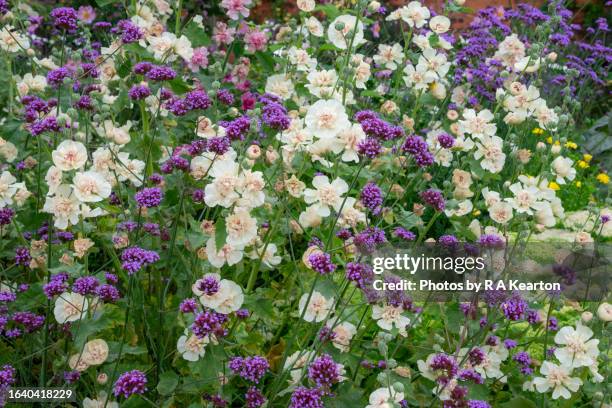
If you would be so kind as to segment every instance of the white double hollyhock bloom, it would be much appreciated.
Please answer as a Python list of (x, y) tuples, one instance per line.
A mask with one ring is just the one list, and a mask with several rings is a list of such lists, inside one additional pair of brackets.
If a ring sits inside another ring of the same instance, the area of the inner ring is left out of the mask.
[(428, 8), (424, 6), (418, 1), (412, 1), (406, 5), (390, 13), (386, 19), (389, 21), (399, 20), (400, 19), (406, 23), (411, 27), (421, 28), (426, 24), (431, 14)]
[(395, 389), (388, 387), (383, 387), (375, 390), (370, 394), (366, 408), (390, 408), (397, 405), (401, 401), (404, 399), (404, 393), (395, 391)]
[(342, 103), (333, 99), (328, 100), (319, 100), (309, 107), (305, 119), (305, 123), (306, 129), (318, 138), (323, 139), (336, 137), (342, 131), (346, 129), (351, 125), (346, 112), (345, 108)]
[(315, 290), (308, 301), (309, 293), (303, 294), (299, 302), (299, 312), (300, 316), (303, 315), (303, 319), (308, 322), (321, 322), (329, 315), (334, 303), (334, 298), (327, 299), (323, 294)]
[(331, 212), (330, 208), (332, 208), (336, 211), (339, 211), (343, 200), (343, 196), (349, 189), (348, 184), (340, 178), (335, 179), (331, 184), (327, 176), (321, 175), (314, 177), (312, 184), (315, 189), (308, 188), (304, 190), (304, 199), (307, 204), (310, 204), (319, 216), (324, 217), (329, 216)]
[(105, 179), (103, 175), (95, 171), (88, 171), (84, 172), (80, 172), (76, 173), (73, 179), (73, 189), (76, 198), (82, 202), (98, 202), (109, 197), (112, 189), (110, 183)]
[(266, 92), (277, 96), (285, 100), (291, 98), (295, 91), (293, 82), (287, 75), (283, 74), (278, 74), (269, 76), (266, 82), (265, 89)]
[(496, 125), (492, 122), (494, 118), (493, 114), (487, 109), (485, 109), (477, 113), (474, 109), (466, 109), (463, 113), (463, 119), (458, 121), (459, 127), (459, 131), (462, 135), (466, 133), (476, 138), (481, 138), (485, 136), (495, 136), (497, 129)]
[(87, 162), (87, 149), (82, 143), (69, 140), (63, 140), (52, 153), (53, 164), (62, 171), (67, 171), (79, 169)]
[(556, 182), (559, 184), (566, 184), (566, 179), (570, 181), (574, 180), (576, 173), (576, 169), (572, 167), (573, 162), (570, 158), (566, 158), (562, 156), (559, 156), (551, 163), (551, 167), (556, 176)]

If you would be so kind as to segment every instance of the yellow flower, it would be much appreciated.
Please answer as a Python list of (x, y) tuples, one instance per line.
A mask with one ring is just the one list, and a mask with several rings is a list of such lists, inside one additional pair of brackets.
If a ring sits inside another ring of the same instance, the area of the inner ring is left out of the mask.
[(569, 141), (565, 143), (565, 147), (568, 148), (572, 149), (576, 149), (578, 146), (575, 142)]
[(474, 215), (472, 216), (478, 216), (482, 213), (481, 212), (480, 210), (474, 210), (472, 214)]
[(588, 162), (589, 164), (592, 159), (592, 155), (588, 154), (584, 154), (583, 157), (584, 161)]
[(540, 135), (544, 133), (544, 130), (538, 127), (537, 127), (532, 130), (532, 132), (533, 134)]
[(552, 136), (550, 136), (546, 139), (547, 143), (552, 144), (553, 141)]
[(598, 181), (603, 184), (608, 184), (610, 180), (610, 176), (608, 174), (604, 173), (601, 173), (596, 176), (597, 181)]
[(556, 182), (550, 182), (548, 186), (551, 189), (557, 191), (561, 188), (560, 187)]
[(576, 187), (581, 188), (582, 184), (582, 182), (580, 181), (576, 181), (575, 183)]
[(577, 162), (578, 166), (579, 167), (583, 169), (585, 169), (589, 167), (589, 164), (585, 161), (581, 160)]

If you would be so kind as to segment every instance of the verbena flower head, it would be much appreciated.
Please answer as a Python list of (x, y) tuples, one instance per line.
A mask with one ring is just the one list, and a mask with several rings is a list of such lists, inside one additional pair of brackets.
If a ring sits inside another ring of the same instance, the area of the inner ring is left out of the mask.
[(124, 250), (121, 255), (122, 264), (122, 268), (124, 269), (131, 275), (148, 265), (156, 262), (160, 259), (159, 255), (155, 251), (147, 250), (143, 249), (139, 247), (131, 247)]
[(122, 396), (128, 399), (131, 395), (138, 394), (144, 394), (147, 390), (147, 379), (144, 373), (139, 370), (131, 370), (120, 375), (113, 387), (113, 392), (115, 396)]
[(159, 206), (163, 198), (162, 190), (158, 187), (153, 187), (149, 188), (145, 188), (135, 194), (135, 199), (140, 207), (145, 207), (150, 208), (154, 207)]
[(230, 360), (229, 367), (234, 373), (244, 379), (257, 384), (269, 369), (269, 363), (264, 357), (258, 356), (254, 356), (252, 357), (235, 357)]
[(74, 8), (70, 7), (60, 7), (52, 10), (50, 14), (53, 19), (53, 23), (55, 27), (71, 31), (77, 29), (77, 21), (78, 17), (77, 12)]

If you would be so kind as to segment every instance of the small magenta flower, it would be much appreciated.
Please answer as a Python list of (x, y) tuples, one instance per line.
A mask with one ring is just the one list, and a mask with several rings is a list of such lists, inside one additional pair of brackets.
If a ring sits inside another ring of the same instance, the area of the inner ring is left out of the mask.
[(154, 251), (146, 250), (139, 247), (131, 247), (126, 249), (122, 252), (121, 259), (123, 261), (122, 268), (126, 270), (130, 275), (138, 271), (144, 266), (151, 264), (158, 261), (160, 259), (158, 254)]
[(332, 358), (329, 354), (323, 354), (323, 355), (314, 360), (309, 367), (308, 374), (309, 379), (314, 382), (317, 386), (328, 390), (331, 386), (340, 381), (341, 374), (339, 366)]
[(322, 275), (325, 275), (333, 272), (336, 270), (336, 266), (331, 260), (331, 255), (327, 253), (321, 252), (315, 252), (308, 257), (308, 260), (313, 270), (317, 272)]
[(420, 196), (424, 203), (430, 206), (435, 210), (439, 212), (444, 211), (445, 207), (445, 201), (443, 196), (441, 192), (432, 188), (421, 193)]
[(296, 388), (291, 397), (289, 408), (324, 408), (323, 400), (322, 402), (323, 391), (318, 388), (308, 388), (301, 386)]
[(264, 375), (265, 375), (269, 368), (269, 363), (264, 357), (258, 356), (254, 356), (252, 357), (235, 357), (230, 360), (229, 367), (233, 372), (235, 374), (246, 380), (250, 381), (257, 384)]
[(147, 390), (146, 383), (147, 385), (147, 379), (144, 373), (139, 370), (132, 370), (122, 374), (115, 383), (113, 391), (116, 397), (123, 395), (126, 399), (127, 398), (134, 394), (144, 394)]

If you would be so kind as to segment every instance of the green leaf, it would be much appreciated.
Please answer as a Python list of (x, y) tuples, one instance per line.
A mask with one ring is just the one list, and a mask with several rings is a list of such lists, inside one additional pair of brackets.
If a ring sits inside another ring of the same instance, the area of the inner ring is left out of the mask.
[(190, 88), (188, 84), (183, 80), (182, 79), (177, 77), (169, 82), (170, 86), (175, 93), (177, 93), (181, 94), (186, 92), (190, 90)]
[(273, 57), (270, 53), (266, 52), (256, 51), (255, 56), (263, 68), (268, 72), (273, 72), (274, 70), (275, 62)]
[(116, 1), (114, 0), (95, 0), (95, 2), (99, 7), (103, 7), (114, 3)]
[(340, 11), (337, 6), (330, 4), (324, 4), (322, 5), (318, 5), (315, 7), (315, 11), (322, 11), (331, 21), (340, 15)]
[(215, 226), (215, 245), (218, 252), (226, 243), (227, 232), (226, 228), (225, 219), (224, 217), (220, 217)]
[(202, 28), (197, 23), (192, 20), (184, 27), (182, 31), (187, 37), (191, 41), (192, 47), (196, 48), (197, 47), (207, 46), (210, 45), (210, 38)]
[(397, 222), (403, 227), (408, 230), (418, 225), (421, 220), (419, 216), (418, 216), (412, 212), (401, 209), (396, 216)]
[(436, 48), (439, 44), (440, 40), (438, 35), (436, 34), (431, 34), (433, 35), (429, 36), (428, 41), (432, 48)]
[(168, 371), (160, 374), (160, 379), (158, 383), (156, 388), (158, 392), (162, 395), (170, 395), (174, 391), (178, 384), (179, 380), (177, 374), (172, 371)]

